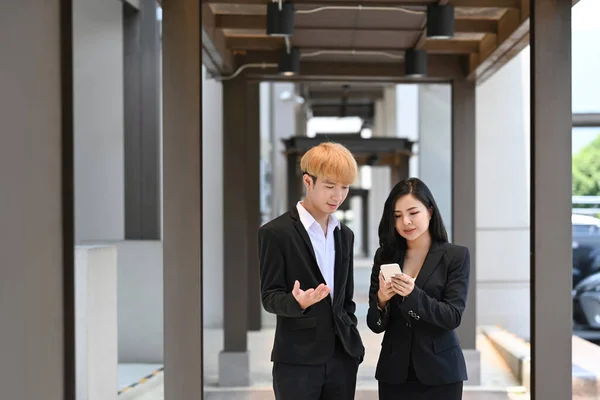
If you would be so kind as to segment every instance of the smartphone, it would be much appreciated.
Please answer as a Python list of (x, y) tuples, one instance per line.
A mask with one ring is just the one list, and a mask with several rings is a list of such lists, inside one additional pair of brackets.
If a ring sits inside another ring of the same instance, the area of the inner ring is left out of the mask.
[(380, 268), (384, 278), (386, 282), (391, 282), (391, 278), (395, 275), (399, 275), (402, 274), (401, 268), (400, 267), (398, 263), (393, 263), (391, 264), (383, 264)]

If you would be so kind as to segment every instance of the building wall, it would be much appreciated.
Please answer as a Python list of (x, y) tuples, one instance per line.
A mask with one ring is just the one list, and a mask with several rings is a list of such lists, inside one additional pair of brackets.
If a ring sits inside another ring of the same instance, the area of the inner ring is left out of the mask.
[(267, 118), (269, 122), (271, 162), (271, 169), (273, 186), (272, 187), (272, 194), (271, 219), (276, 217), (288, 211), (287, 186), (287, 160), (284, 154), (285, 148), (282, 140), (295, 136), (297, 128), (296, 122), (296, 111), (297, 105), (293, 98), (287, 94), (295, 94), (295, 88), (293, 83), (269, 83), (268, 110), (260, 118)]
[[(371, 254), (367, 257), (372, 260), (379, 245), (378, 228), (382, 215), (383, 207), (391, 189), (391, 172), (389, 167), (385, 166), (368, 167), (371, 175), (369, 191), (369, 228), (370, 232), (369, 239), (369, 251)], [(395, 116), (390, 115), (390, 108), (386, 103), (392, 100), (390, 98), (393, 93), (395, 105), (395, 91), (387, 90), (384, 93), (384, 99), (377, 100), (375, 104), (375, 113), (372, 134), (373, 137), (393, 137), (397, 135), (397, 127), (393, 124), (387, 122), (388, 116), (395, 119)], [(393, 127), (391, 130), (387, 129)]]
[(162, 241), (137, 241), (129, 240), (116, 242), (118, 265), (117, 279), (118, 333), (119, 363), (162, 363), (163, 359), (163, 253)]
[[(523, 336), (529, 336), (529, 113), (529, 74), (528, 53), (524, 52), (477, 89), (476, 117), (477, 141), (477, 258), (473, 263), (477, 271), (477, 325), (499, 324)], [(391, 101), (387, 91), (383, 102), (377, 106), (373, 136), (394, 135), (418, 139), (418, 167), (411, 166), (411, 175), (417, 175), (427, 183), (436, 198), (450, 234), (452, 230), (451, 211), (451, 87), (447, 85), (418, 85), (416, 97), (408, 85), (398, 85), (395, 102)], [(373, 170), (373, 198), (384, 196), (385, 178), (377, 176), (384, 172)], [(372, 212), (371, 231), (375, 233), (382, 204), (374, 202)], [(390, 132), (388, 119), (394, 119), (397, 132)], [(395, 103), (396, 113), (392, 115), (389, 103)], [(413, 134), (415, 114), (418, 134)]]
[(75, 210), (76, 242), (99, 240), (122, 240), (124, 236), (124, 135), (123, 37), (122, 3), (118, 1), (74, 0), (73, 6), (74, 85), (75, 173)]
[(222, 327), (223, 321), (223, 184), (223, 124), (222, 83), (206, 76), (206, 70), (203, 66), (203, 81), (202, 85), (203, 109), (202, 179), (203, 199), (203, 304), (203, 323), (206, 328)]
[(476, 139), (477, 187), (477, 257), (475, 265), (477, 269), (477, 325), (500, 325), (522, 336), (529, 337), (530, 284), (529, 273), (529, 191), (528, 162), (529, 122), (525, 110), (528, 105), (528, 80), (524, 79), (524, 68), (526, 61), (521, 53), (488, 80), (477, 87), (476, 113), (477, 135)]
[(419, 156), (420, 152), (419, 143), (420, 119), (420, 104), (419, 99), (420, 85), (416, 84), (401, 84), (396, 86), (396, 111), (397, 115), (396, 118), (397, 130), (400, 137), (404, 137), (414, 142), (412, 147), (413, 153), (409, 161), (409, 176), (414, 177), (419, 177)]
[(418, 130), (419, 177), (431, 190), (435, 198), (450, 237), (452, 229), (452, 204), (451, 200), (452, 194), (452, 121), (451, 86), (447, 84), (421, 84), (418, 91)]

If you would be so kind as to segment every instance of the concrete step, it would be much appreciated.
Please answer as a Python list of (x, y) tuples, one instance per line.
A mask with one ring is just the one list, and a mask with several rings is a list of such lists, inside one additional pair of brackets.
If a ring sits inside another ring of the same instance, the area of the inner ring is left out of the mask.
[(530, 359), (530, 343), (512, 333), (498, 326), (484, 326), (480, 328), (485, 337), (489, 340), (502, 357), (511, 370), (513, 374), (524, 387), (530, 390), (530, 374), (531, 370)]
[[(600, 346), (574, 335), (572, 339), (572, 400), (600, 400)], [(529, 342), (498, 326), (481, 326), (481, 331), (502, 356), (513, 373), (525, 388), (530, 389), (531, 370), (530, 347)]]

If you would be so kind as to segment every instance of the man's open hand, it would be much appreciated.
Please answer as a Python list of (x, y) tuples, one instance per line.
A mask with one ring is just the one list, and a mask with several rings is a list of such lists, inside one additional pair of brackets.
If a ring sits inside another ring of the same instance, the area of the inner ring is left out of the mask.
[(325, 298), (329, 294), (331, 290), (328, 286), (324, 284), (320, 284), (316, 289), (310, 289), (304, 290), (300, 289), (300, 283), (296, 279), (292, 293), (294, 297), (300, 306), (303, 310), (320, 301)]

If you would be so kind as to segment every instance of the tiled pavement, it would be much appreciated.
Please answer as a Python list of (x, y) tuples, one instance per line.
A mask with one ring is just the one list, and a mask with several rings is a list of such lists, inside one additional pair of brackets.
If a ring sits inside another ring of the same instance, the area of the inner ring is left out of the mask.
[[(217, 383), (218, 359), (218, 352), (205, 353), (205, 387), (204, 400), (274, 400), (271, 388), (271, 364), (269, 360), (269, 352), (273, 335), (273, 329), (266, 329), (260, 332), (249, 332), (249, 341), (252, 387), (246, 388), (220, 388)], [(485, 338), (478, 336), (478, 346), (482, 355), (482, 387), (465, 387), (464, 400), (524, 400), (529, 398), (517, 384), (503, 361)], [(361, 331), (367, 350), (367, 355), (359, 370), (356, 400), (377, 400), (377, 390), (376, 382), (373, 377), (378, 350), (380, 346), (379, 337), (369, 332), (365, 332), (363, 327)], [(163, 400), (163, 378), (162, 373), (147, 383), (131, 391), (120, 396), (118, 400)], [(205, 334), (205, 349), (220, 349), (222, 342), (222, 330), (207, 330)], [(515, 393), (507, 393), (510, 387)]]
[[(204, 361), (205, 377), (205, 400), (274, 400), (271, 388), (271, 363), (269, 359), (274, 332), (272, 315), (264, 314), (263, 324), (266, 328), (258, 332), (248, 332), (248, 347), (250, 354), (251, 376), (252, 387), (248, 388), (231, 389), (218, 387), (218, 354), (222, 346), (223, 330), (204, 330), (205, 357)], [(464, 400), (488, 400), (529, 399), (528, 395), (524, 394), (500, 357), (483, 336), (479, 334), (477, 347), (481, 351), (482, 387), (465, 387)], [(355, 298), (360, 331), (367, 350), (365, 358), (359, 369), (356, 400), (366, 400), (377, 399), (377, 385), (373, 376), (380, 346), (381, 337), (372, 333), (365, 325), (366, 305), (370, 268), (368, 262), (364, 263), (357, 262), (355, 273)], [(145, 383), (120, 396), (118, 400), (164, 400), (162, 373)], [(515, 389), (516, 393), (506, 393), (509, 386)]]

